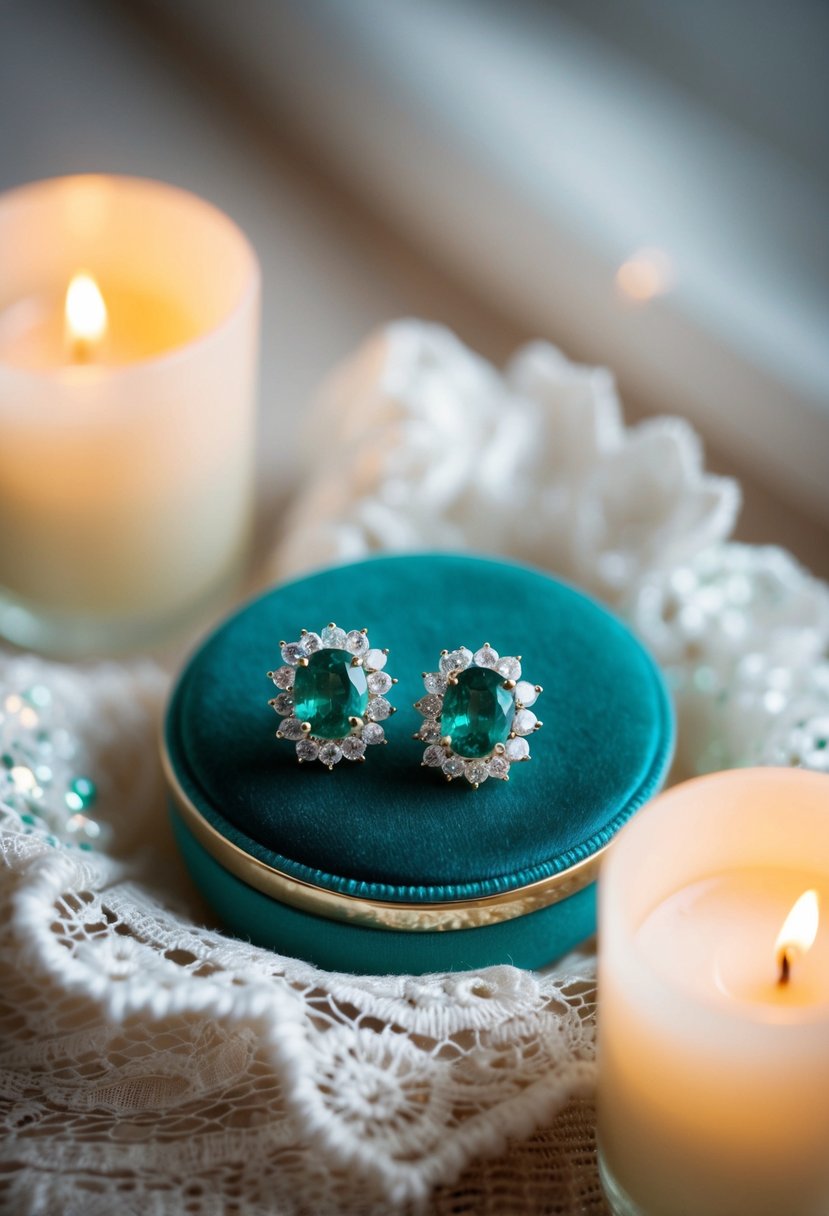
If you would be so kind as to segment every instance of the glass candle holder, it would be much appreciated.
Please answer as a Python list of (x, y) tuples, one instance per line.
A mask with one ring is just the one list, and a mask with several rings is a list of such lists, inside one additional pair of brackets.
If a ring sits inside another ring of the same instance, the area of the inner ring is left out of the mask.
[(600, 877), (598, 1042), (599, 1046), (598, 1133), (602, 1181), (616, 1216), (727, 1216), (732, 1213), (771, 1216), (812, 1216), (829, 1210), (829, 880), (829, 775), (797, 769), (757, 768), (712, 774), (669, 789), (632, 819), (611, 846)]
[(244, 563), (251, 522), (260, 277), (255, 251), (236, 225), (212, 205), (180, 189), (148, 180), (94, 175), (56, 179), (21, 187), (0, 197), (0, 512), (0, 634), (23, 646), (70, 655), (121, 649), (151, 641), (201, 615), (225, 595)]

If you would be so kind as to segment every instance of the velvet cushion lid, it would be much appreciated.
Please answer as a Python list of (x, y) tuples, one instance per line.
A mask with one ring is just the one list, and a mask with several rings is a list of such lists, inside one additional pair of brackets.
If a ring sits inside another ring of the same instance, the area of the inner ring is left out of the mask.
[[(172, 697), (165, 731), (168, 760), (180, 791), (231, 844), (294, 879), (338, 893), (384, 901), (425, 902), (474, 899), (516, 889), (567, 869), (596, 851), (654, 791), (664, 775), (672, 746), (672, 718), (661, 677), (646, 652), (613, 616), (584, 595), (542, 573), (505, 562), (455, 555), (409, 555), (378, 558), (326, 570), (273, 590), (242, 609), (209, 638), (185, 668)], [(368, 749), (366, 764), (341, 763), (331, 772), (318, 763), (298, 765), (292, 744), (274, 738), (279, 720), (267, 703), (275, 691), (264, 673), (281, 664), (278, 641), (295, 639), (302, 627), (318, 631), (331, 619), (347, 629), (367, 627), (372, 645), (390, 648), (387, 670), (400, 680), (389, 695), (399, 712), (384, 724), (389, 744)], [(509, 783), (492, 779), (474, 791), (463, 779), (447, 785), (439, 771), (420, 767), (424, 745), (411, 737), (422, 720), (411, 704), (424, 694), (421, 672), (436, 669), (441, 648), (478, 647), (486, 640), (502, 654), (522, 654), (525, 677), (545, 688), (534, 708), (545, 727), (530, 739), (533, 760), (513, 767)]]

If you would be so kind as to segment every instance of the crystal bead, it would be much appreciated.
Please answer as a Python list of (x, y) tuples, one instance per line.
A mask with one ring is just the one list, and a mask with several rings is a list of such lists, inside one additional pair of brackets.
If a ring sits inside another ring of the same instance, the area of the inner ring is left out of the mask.
[(518, 762), (529, 758), (529, 746), (525, 738), (518, 737), (513, 739), (508, 740), (505, 746), (505, 753), (510, 762)]
[(320, 650), (323, 645), (320, 635), (314, 632), (308, 632), (303, 635), (301, 644), (306, 655), (310, 655)]
[(440, 696), (433, 694), (428, 694), (418, 702), (416, 708), (426, 717), (434, 718), (442, 712), (443, 700)]
[(346, 650), (356, 656), (363, 656), (368, 652), (369, 648), (368, 636), (357, 630), (350, 631), (346, 638)]
[(346, 634), (344, 630), (334, 625), (328, 625), (322, 630), (321, 637), (322, 645), (327, 648), (336, 649), (345, 649), (346, 643)]
[(510, 766), (508, 761), (505, 756), (497, 755), (491, 758), (488, 763), (489, 773), (493, 778), (504, 779), (508, 776)]
[(423, 755), (423, 763), (427, 766), (434, 767), (438, 767), (442, 766), (445, 758), (445, 754), (442, 748), (438, 746), (433, 745), (426, 748)]
[(292, 688), (294, 683), (295, 673), (295, 668), (290, 666), (283, 666), (273, 673), (273, 682), (277, 688), (285, 690)]
[(447, 679), (441, 672), (427, 673), (424, 677), (424, 684), (428, 693), (441, 695), (446, 691), (447, 685)]
[(288, 693), (284, 692), (279, 694), (274, 702), (274, 708), (277, 713), (283, 716), (289, 715), (293, 712), (294, 698)]
[(360, 738), (356, 736), (349, 736), (343, 740), (341, 747), (342, 753), (345, 758), (351, 761), (359, 760), (365, 754), (366, 748), (366, 743)]
[(388, 656), (382, 649), (372, 648), (364, 655), (363, 664), (366, 669), (372, 671), (380, 671), (386, 666)]
[(301, 722), (299, 718), (295, 717), (289, 717), (282, 721), (277, 732), (280, 737), (291, 740), (297, 740), (301, 738), (303, 733), (301, 727)]
[(466, 765), (465, 774), (468, 781), (473, 785), (481, 785), (489, 777), (489, 771), (487, 763), (483, 761), (475, 761)]
[(370, 700), (366, 709), (365, 716), (372, 721), (382, 721), (390, 716), (392, 708), (389, 702), (384, 698), (379, 696)]
[(317, 758), (319, 751), (319, 745), (315, 740), (308, 738), (302, 738), (296, 744), (296, 754), (299, 760), (303, 762), (313, 761)]
[(521, 665), (519, 659), (512, 657), (506, 657), (499, 660), (497, 666), (497, 671), (506, 679), (515, 680), (519, 680), (521, 675)]
[(383, 727), (374, 722), (369, 722), (364, 725), (362, 732), (362, 738), (368, 746), (383, 744), (385, 737), (385, 733)]
[(526, 707), (531, 706), (536, 701), (538, 694), (534, 685), (527, 681), (522, 680), (517, 685), (514, 691), (514, 695), (516, 700)]
[(300, 658), (305, 657), (303, 648), (301, 643), (287, 643), (281, 647), (281, 654), (284, 662), (295, 666), (298, 662)]
[(336, 742), (330, 741), (320, 747), (319, 751), (318, 758), (322, 763), (330, 768), (339, 762), (343, 756), (342, 748)]
[(458, 756), (449, 756), (443, 761), (442, 766), (444, 773), (451, 778), (455, 778), (463, 776), (465, 772), (465, 764), (463, 759)]
[(388, 692), (392, 686), (392, 679), (387, 673), (380, 671), (376, 671), (368, 676), (368, 687), (370, 692), (379, 695)]
[(418, 738), (427, 743), (434, 743), (439, 741), (442, 736), (439, 722), (433, 719), (427, 719), (421, 726), (418, 732)]
[(515, 714), (513, 721), (512, 728), (515, 734), (523, 736), (532, 733), (537, 723), (537, 717), (531, 710), (523, 709)]
[(472, 661), (472, 653), (464, 647), (458, 649), (441, 656), (440, 663), (440, 670), (443, 674), (447, 675), (453, 672), (464, 670), (469, 666)]
[(487, 668), (496, 668), (499, 657), (498, 652), (489, 646), (484, 646), (477, 651), (474, 656), (474, 662), (477, 666)]

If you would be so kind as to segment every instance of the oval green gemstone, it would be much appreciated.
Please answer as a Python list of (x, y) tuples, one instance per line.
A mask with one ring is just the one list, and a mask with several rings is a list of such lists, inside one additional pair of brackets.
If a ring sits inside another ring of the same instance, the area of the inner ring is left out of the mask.
[(347, 651), (335, 649), (322, 649), (310, 655), (307, 666), (297, 666), (293, 691), (295, 716), (302, 722), (310, 722), (313, 736), (328, 739), (338, 739), (350, 734), (349, 717), (363, 717), (368, 703), (367, 676), (361, 666), (352, 666), (352, 655)]
[(515, 704), (511, 691), (504, 687), (504, 677), (492, 669), (470, 667), (458, 674), (456, 684), (450, 684), (444, 698), (441, 725), (442, 735), (450, 737), (452, 750), (461, 756), (468, 758), (481, 758), (490, 754), (498, 743), (504, 743), (509, 735), (515, 712)]

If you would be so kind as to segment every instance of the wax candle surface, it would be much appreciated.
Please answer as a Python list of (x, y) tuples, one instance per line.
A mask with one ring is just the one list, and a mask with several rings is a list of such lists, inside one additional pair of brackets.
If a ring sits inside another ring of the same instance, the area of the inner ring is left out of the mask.
[[(637, 947), (647, 956), (663, 960), (662, 978), (694, 998), (716, 1008), (733, 1011), (739, 1005), (747, 1018), (782, 1023), (799, 1020), (803, 1007), (829, 1014), (829, 883), (824, 875), (807, 871), (788, 872), (770, 868), (766, 870), (733, 870), (693, 883), (665, 899), (645, 919), (637, 935)], [(805, 888), (817, 891), (827, 922), (812, 946), (794, 965), (788, 983), (780, 984), (776, 940), (787, 915)]]
[[(83, 361), (98, 366), (122, 366), (155, 356), (191, 341), (199, 333), (195, 319), (178, 301), (158, 292), (154, 293), (111, 280), (99, 285), (107, 310), (106, 330)], [(63, 293), (57, 292), (24, 298), (6, 307), (0, 315), (0, 362), (14, 368), (34, 371), (74, 367), (80, 361), (73, 356), (72, 344), (66, 335), (65, 288)]]
[[(712, 775), (669, 790), (633, 819), (612, 845), (600, 881), (599, 1052), (599, 1140), (603, 1180), (616, 1213), (647, 1216), (823, 1216), (829, 1206), (829, 777), (799, 770), (757, 769)], [(787, 985), (779, 985), (778, 935), (794, 902), (811, 889), (826, 913), (807, 954), (794, 955)]]
[[(251, 519), (259, 292), (258, 266), (250, 245), (232, 222), (210, 205), (176, 188), (137, 179), (92, 176), (57, 179), (22, 188), (0, 197), (0, 513), (0, 632), (25, 646), (79, 653), (145, 642), (172, 624), (180, 625), (219, 599), (241, 567)], [(67, 330), (67, 293), (79, 272), (87, 276), (86, 295), (97, 292), (106, 318), (90, 332)]]

